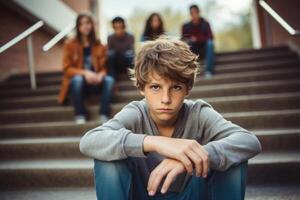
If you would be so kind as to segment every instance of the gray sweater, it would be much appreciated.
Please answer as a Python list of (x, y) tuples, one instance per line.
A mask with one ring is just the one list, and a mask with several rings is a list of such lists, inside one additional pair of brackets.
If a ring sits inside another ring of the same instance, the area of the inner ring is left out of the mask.
[[(185, 100), (177, 119), (174, 132), (172, 136), (174, 138), (196, 139), (208, 151), (211, 169), (224, 171), (233, 165), (236, 165), (253, 157), (261, 151), (261, 145), (257, 138), (254, 134), (235, 124), (227, 120), (220, 114), (211, 107), (213, 106), (200, 99), (195, 101), (189, 100)], [(142, 179), (146, 188), (150, 172), (165, 158), (154, 152), (146, 154), (143, 151), (143, 140), (146, 135), (151, 135), (158, 136), (159, 132), (154, 122), (150, 117), (146, 101), (144, 98), (142, 101), (133, 101), (127, 105), (109, 121), (104, 124), (89, 131), (83, 136), (80, 142), (80, 151), (84, 154), (95, 159), (106, 161), (120, 160), (129, 157), (135, 157), (141, 170), (139, 175)], [(183, 190), (191, 176), (184, 172), (176, 178), (169, 190), (179, 192)]]
[(134, 51), (134, 39), (133, 35), (130, 34), (126, 32), (124, 36), (120, 38), (115, 35), (117, 34), (113, 34), (109, 35), (107, 42), (108, 48), (109, 50), (113, 50), (117, 52), (118, 53), (124, 54), (126, 51), (131, 50), (133, 53)]

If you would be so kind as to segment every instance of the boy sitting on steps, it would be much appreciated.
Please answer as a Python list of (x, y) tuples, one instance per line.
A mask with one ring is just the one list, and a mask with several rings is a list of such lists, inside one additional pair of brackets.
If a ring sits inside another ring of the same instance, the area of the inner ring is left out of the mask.
[(261, 152), (261, 146), (256, 136), (243, 128), (225, 119), (206, 102), (200, 99), (195, 101), (185, 99), (189, 94), (193, 86), (198, 67), (197, 56), (191, 52), (187, 44), (181, 41), (168, 38), (161, 38), (144, 43), (135, 60), (135, 67), (132, 73), (136, 85), (140, 92), (145, 98), (140, 101), (133, 101), (127, 105), (109, 121), (98, 127), (87, 132), (80, 141), (80, 151), (87, 156), (94, 158), (94, 167), (95, 183), (97, 198), (102, 200), (157, 199), (191, 200), (208, 199), (232, 200), (244, 198), (245, 191), (247, 160)]

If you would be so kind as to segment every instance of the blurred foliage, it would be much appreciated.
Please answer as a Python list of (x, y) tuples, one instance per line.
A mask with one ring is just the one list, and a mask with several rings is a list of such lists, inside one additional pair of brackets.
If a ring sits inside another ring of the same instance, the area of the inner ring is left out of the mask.
[(241, 17), (241, 22), (238, 24), (234, 24), (228, 25), (228, 29), (227, 27), (224, 31), (216, 32), (215, 35), (215, 45), (216, 51), (222, 52), (227, 51), (232, 51), (242, 49), (252, 48), (253, 47), (252, 40), (251, 28), (250, 19), (250, 13), (238, 17)]

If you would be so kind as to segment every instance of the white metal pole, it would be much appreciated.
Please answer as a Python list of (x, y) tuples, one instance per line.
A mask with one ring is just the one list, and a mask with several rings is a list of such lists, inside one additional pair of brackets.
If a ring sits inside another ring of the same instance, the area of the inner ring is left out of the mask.
[(34, 91), (36, 89), (37, 85), (36, 85), (35, 68), (34, 55), (33, 48), (32, 35), (28, 36), (26, 40), (27, 42), (27, 46), (28, 62), (29, 69), (30, 75), (30, 79), (31, 87)]

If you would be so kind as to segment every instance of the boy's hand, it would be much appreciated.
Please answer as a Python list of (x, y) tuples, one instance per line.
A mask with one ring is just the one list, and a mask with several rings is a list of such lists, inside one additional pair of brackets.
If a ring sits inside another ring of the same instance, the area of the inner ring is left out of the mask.
[(100, 84), (103, 80), (105, 76), (105, 73), (101, 72), (97, 73), (98, 84), (99, 82)]
[(162, 180), (165, 176), (165, 180), (162, 187), (161, 192), (161, 193), (165, 193), (169, 188), (171, 184), (176, 177), (177, 176), (185, 171), (185, 168), (183, 164), (179, 161), (172, 159), (167, 158), (162, 161), (151, 173), (148, 182), (147, 191), (148, 189), (148, 194), (151, 196), (155, 195), (156, 191)]
[(193, 168), (193, 164), (196, 170), (196, 176), (201, 176), (206, 178), (209, 168), (209, 164), (208, 153), (203, 146), (199, 144), (196, 140), (186, 139), (169, 138), (160, 136), (147, 136), (144, 141), (144, 151), (149, 152), (154, 151), (164, 156), (180, 161), (185, 167), (187, 172), (192, 175)]
[(90, 84), (94, 85), (98, 83), (100, 81), (98, 81), (99, 79), (96, 73), (93, 72), (89, 70), (85, 70), (84, 73), (84, 77), (88, 84)]

